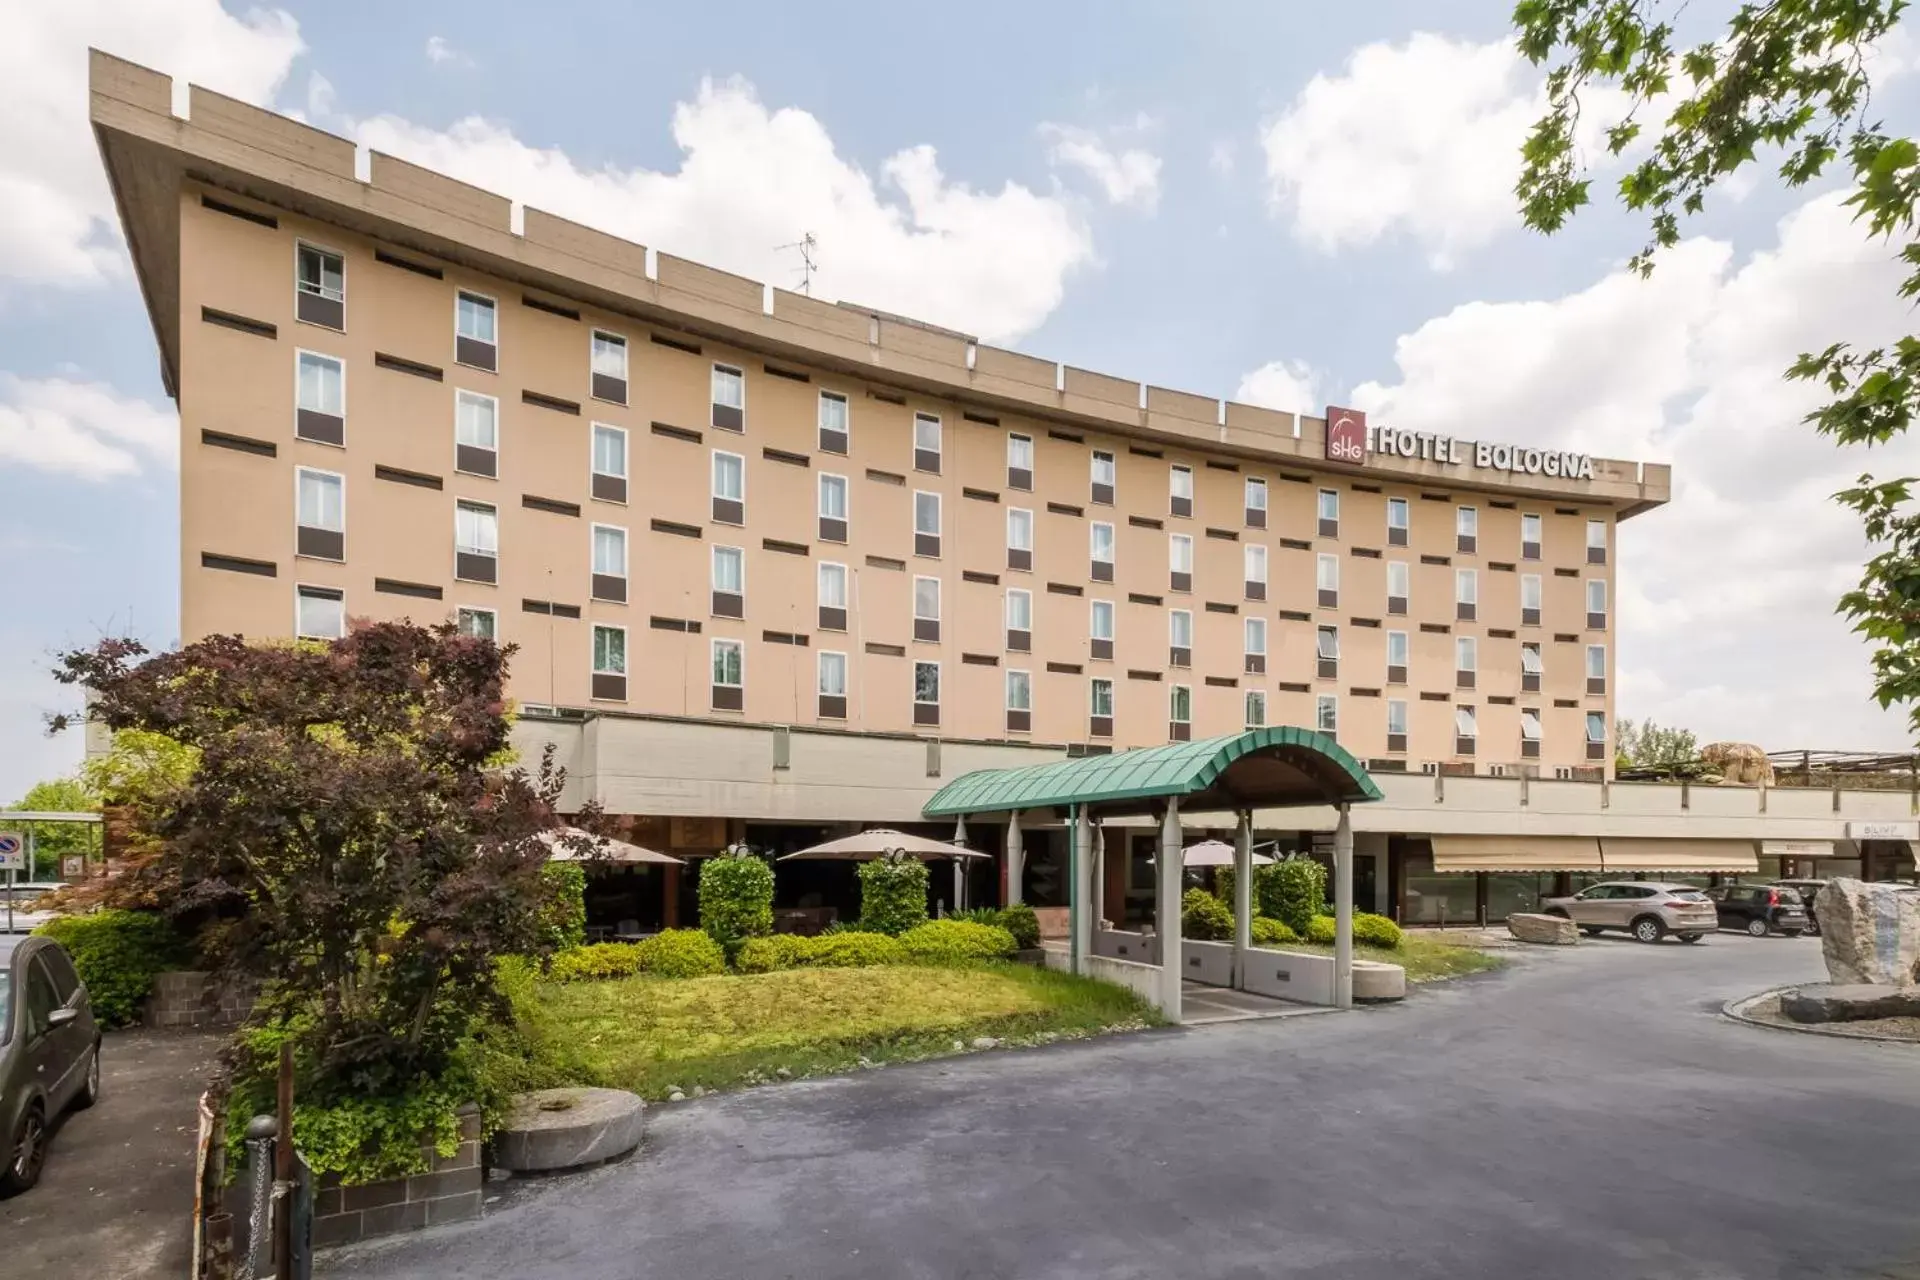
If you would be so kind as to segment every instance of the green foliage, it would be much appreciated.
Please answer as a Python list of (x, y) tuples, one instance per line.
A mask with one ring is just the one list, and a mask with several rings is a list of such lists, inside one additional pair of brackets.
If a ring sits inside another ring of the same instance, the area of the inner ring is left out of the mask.
[(750, 974), (764, 973), (798, 967), (808, 962), (812, 952), (812, 939), (796, 935), (777, 934), (746, 939), (735, 955), (735, 964), (740, 972)]
[[(69, 854), (87, 854), (95, 848), (95, 830), (91, 824), (64, 822), (31, 822), (20, 824), (31, 836), (34, 857), (25, 877), (29, 879), (58, 878), (61, 857)], [(11, 809), (25, 811), (97, 813), (101, 807), (99, 795), (78, 778), (59, 778), (36, 783)]]
[(1013, 935), (1005, 928), (956, 919), (944, 919), (926, 922), (900, 935), (899, 942), (909, 958), (915, 961), (956, 962), (969, 960), (1003, 958), (1012, 954), (1016, 947)]
[(811, 940), (807, 965), (812, 967), (833, 968), (854, 968), (904, 963), (907, 955), (899, 939), (877, 932), (849, 930), (836, 933), (829, 932)]
[(541, 925), (548, 949), (557, 952), (580, 945), (584, 942), (586, 913), (584, 897), (586, 880), (584, 868), (576, 861), (549, 861), (541, 870), (543, 899)]
[(1298, 935), (1285, 922), (1262, 916), (1255, 916), (1251, 922), (1251, 941), (1258, 946), (1280, 946), (1298, 941)]
[(1004, 928), (1013, 935), (1018, 949), (1030, 949), (1039, 946), (1039, 928), (1037, 916), (1031, 906), (1021, 903), (1002, 908), (981, 907), (951, 914), (948, 918)]
[(641, 957), (638, 943), (602, 942), (571, 948), (553, 955), (550, 973), (555, 980), (567, 981), (628, 976), (640, 971)]
[(1222, 866), (1214, 869), (1213, 892), (1220, 901), (1226, 904), (1231, 914), (1235, 900), (1236, 868), (1229, 866)]
[[(1787, 189), (1811, 184), (1839, 161), (1852, 188), (1846, 202), (1869, 234), (1896, 241), (1907, 272), (1897, 291), (1904, 298), (1920, 297), (1920, 148), (1912, 138), (1889, 135), (1870, 111), (1872, 51), (1903, 18), (1907, 0), (1801, 0), (1740, 4), (1727, 25), (1690, 50), (1675, 52), (1674, 26), (1651, 0), (1519, 0), (1514, 16), (1520, 50), (1535, 63), (1550, 63), (1547, 111), (1522, 147), (1523, 171), (1516, 190), (1527, 225), (1551, 234), (1590, 199), (1577, 138), (1581, 117), (1610, 87), (1623, 91), (1629, 106), (1607, 133), (1607, 151), (1620, 156), (1642, 132), (1637, 114), (1652, 107), (1664, 114), (1643, 157), (1618, 183), (1623, 205), (1650, 218), (1650, 236), (1630, 265), (1644, 276), (1654, 268), (1653, 252), (1678, 242), (1682, 221), (1701, 214), (1709, 191), (1766, 152), (1779, 156), (1777, 175)], [(1920, 724), (1920, 512), (1913, 507), (1912, 476), (1882, 482), (1865, 473), (1835, 499), (1857, 514), (1873, 551), (1857, 588), (1841, 597), (1839, 608), (1872, 645), (1876, 698), (1882, 706), (1905, 705), (1912, 729)], [(1804, 419), (1839, 445), (1885, 445), (1906, 434), (1920, 412), (1920, 339), (1906, 335), (1887, 347), (1858, 350), (1841, 341), (1801, 355), (1784, 371), (1787, 378), (1816, 382), (1833, 398)]]
[(1337, 922), (1333, 916), (1325, 915), (1314, 915), (1310, 920), (1303, 934), (1305, 940), (1317, 944), (1330, 945), (1336, 941), (1337, 931)]
[(926, 865), (917, 859), (906, 857), (884, 857), (860, 863), (858, 872), (861, 888), (861, 923), (864, 927), (897, 937), (927, 920), (927, 899), (929, 875)]
[(726, 854), (704, 861), (699, 873), (699, 916), (702, 929), (718, 944), (731, 951), (747, 938), (772, 934), (773, 926), (774, 873), (768, 862), (740, 846)]
[(141, 807), (155, 804), (190, 781), (200, 761), (200, 751), (162, 733), (136, 728), (123, 728), (113, 732), (107, 753), (86, 761), (80, 775), (86, 787), (108, 804)]
[(1187, 938), (1205, 941), (1231, 940), (1234, 930), (1234, 921), (1231, 908), (1205, 889), (1196, 887), (1186, 890), (1182, 900), (1182, 935)]
[(821, 936), (851, 933), (873, 933), (877, 931), (858, 920), (836, 920), (825, 927), (821, 932)]
[(1638, 721), (1623, 719), (1618, 721), (1615, 733), (1617, 752), (1626, 759), (1630, 767), (1662, 767), (1684, 764), (1694, 761), (1699, 755), (1696, 736), (1691, 730), (1663, 728), (1650, 718)]
[(1357, 944), (1396, 951), (1401, 948), (1404, 938), (1403, 932), (1399, 925), (1387, 917), (1370, 913), (1355, 913), (1353, 920), (1353, 936)]
[(155, 974), (180, 967), (188, 961), (188, 949), (170, 921), (155, 913), (113, 909), (80, 916), (57, 917), (40, 926), (34, 932), (53, 939), (69, 951), (87, 987), (94, 1015), (104, 1027), (116, 1027), (132, 1024), (151, 989)]
[(726, 957), (722, 947), (704, 931), (695, 929), (672, 929), (656, 934), (636, 944), (640, 971), (662, 977), (685, 978), (725, 973)]
[(1256, 869), (1254, 913), (1283, 922), (1297, 934), (1305, 936), (1313, 919), (1322, 909), (1326, 896), (1326, 870), (1319, 862), (1305, 856), (1291, 856)]

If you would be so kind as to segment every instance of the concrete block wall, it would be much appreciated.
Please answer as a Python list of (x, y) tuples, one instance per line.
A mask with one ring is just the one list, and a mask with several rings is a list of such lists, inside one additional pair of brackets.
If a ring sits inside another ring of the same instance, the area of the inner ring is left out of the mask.
[(325, 1178), (315, 1192), (312, 1244), (321, 1248), (474, 1218), (480, 1215), (484, 1177), (480, 1151), (480, 1116), (477, 1109), (469, 1109), (460, 1116), (460, 1142), (453, 1156), (442, 1157), (430, 1148), (422, 1148), (429, 1161), (430, 1171), (405, 1178), (349, 1187), (340, 1187), (337, 1177)]
[(155, 1028), (183, 1028), (239, 1025), (251, 1011), (257, 997), (257, 988), (249, 983), (222, 982), (210, 973), (199, 971), (175, 971), (156, 975), (154, 987), (142, 1009), (142, 1024)]

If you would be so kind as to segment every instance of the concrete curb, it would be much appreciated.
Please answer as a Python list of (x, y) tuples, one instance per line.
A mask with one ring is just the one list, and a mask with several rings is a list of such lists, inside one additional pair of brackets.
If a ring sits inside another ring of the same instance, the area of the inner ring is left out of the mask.
[(1804, 1025), (1764, 1020), (1749, 1014), (1745, 1011), (1763, 1000), (1806, 984), (1794, 983), (1764, 990), (1758, 993), (1725, 1002), (1721, 1008), (1721, 1016), (1735, 1022), (1766, 1029), (1882, 1044), (1894, 1044), (1920, 1049), (1920, 1042), (1900, 1037), (1864, 1032), (1840, 1030), (1845, 1024)]

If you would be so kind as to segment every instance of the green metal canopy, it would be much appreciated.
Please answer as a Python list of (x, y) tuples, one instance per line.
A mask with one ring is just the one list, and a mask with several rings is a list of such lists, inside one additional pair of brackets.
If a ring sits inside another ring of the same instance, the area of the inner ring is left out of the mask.
[(1024, 768), (974, 771), (943, 786), (922, 811), (929, 818), (1080, 805), (1097, 815), (1118, 816), (1152, 813), (1167, 797), (1178, 797), (1185, 812), (1367, 802), (1382, 799), (1381, 791), (1358, 761), (1327, 735), (1293, 726), (1275, 726), (1207, 739), (1077, 758)]

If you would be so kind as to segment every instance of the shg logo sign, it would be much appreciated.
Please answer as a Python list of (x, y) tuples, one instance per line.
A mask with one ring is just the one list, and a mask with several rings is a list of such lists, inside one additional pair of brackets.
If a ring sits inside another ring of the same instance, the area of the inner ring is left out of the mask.
[(1329, 460), (1356, 465), (1364, 463), (1367, 450), (1367, 431), (1365, 412), (1330, 406), (1325, 411), (1326, 426), (1325, 457)]

